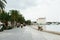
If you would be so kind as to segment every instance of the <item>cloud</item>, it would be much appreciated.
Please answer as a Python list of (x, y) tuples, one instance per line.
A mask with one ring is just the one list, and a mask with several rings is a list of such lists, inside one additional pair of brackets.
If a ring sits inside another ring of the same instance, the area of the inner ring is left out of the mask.
[(7, 2), (6, 10), (12, 9), (16, 9), (20, 10), (21, 8), (21, 12), (25, 17), (26, 19), (30, 19), (35, 20), (39, 17), (46, 17), (48, 21), (56, 21), (60, 20), (60, 10), (59, 12), (60, 8), (60, 0), (7, 0), (8, 4)]
[(25, 9), (36, 5), (35, 1), (37, 0), (7, 0), (7, 6), (6, 7), (19, 9)]
[[(46, 17), (47, 21), (59, 21), (60, 19), (60, 15), (59, 17), (60, 13), (60, 10), (59, 12), (60, 8), (60, 0), (52, 0), (54, 1), (50, 0), (47, 0), (43, 1), (45, 0), (41, 0), (36, 2), (37, 4), (37, 6), (31, 7), (23, 11), (23, 15), (24, 15), (26, 19), (30, 19), (35, 20), (40, 17)], [(40, 4), (40, 2), (41, 2), (41, 3)]]
[(58, 3), (58, 1), (59, 1), (60, 3), (60, 1), (59, 0), (47, 0), (7, 0), (7, 4), (6, 8), (12, 8), (21, 9), (25, 9), (31, 7), (41, 5), (39, 6), (44, 5), (54, 5), (52, 4), (56, 5), (56, 3)]

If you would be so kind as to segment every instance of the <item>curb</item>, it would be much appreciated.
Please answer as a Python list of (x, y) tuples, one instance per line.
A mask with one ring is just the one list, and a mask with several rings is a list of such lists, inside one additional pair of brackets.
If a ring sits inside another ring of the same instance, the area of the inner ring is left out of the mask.
[(60, 32), (51, 31), (43, 30), (43, 32), (46, 32), (54, 34), (60, 35)]

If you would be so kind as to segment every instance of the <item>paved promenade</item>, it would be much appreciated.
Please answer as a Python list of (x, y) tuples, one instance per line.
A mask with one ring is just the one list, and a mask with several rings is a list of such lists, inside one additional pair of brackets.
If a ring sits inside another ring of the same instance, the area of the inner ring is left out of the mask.
[(60, 40), (60, 35), (53, 34), (45, 32), (39, 31), (35, 29), (32, 28), (32, 26), (27, 26), (23, 28), (15, 28), (11, 30), (6, 30), (2, 32), (0, 32), (0, 40)]

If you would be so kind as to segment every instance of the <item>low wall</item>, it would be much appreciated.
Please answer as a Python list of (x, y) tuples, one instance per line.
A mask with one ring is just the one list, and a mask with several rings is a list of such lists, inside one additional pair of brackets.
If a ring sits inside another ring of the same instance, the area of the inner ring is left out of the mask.
[[(59, 34), (60, 36), (60, 25), (46, 25), (43, 27), (43, 31), (46, 32), (52, 33), (55, 34)], [(38, 25), (34, 25), (33, 27), (34, 29), (38, 29)]]

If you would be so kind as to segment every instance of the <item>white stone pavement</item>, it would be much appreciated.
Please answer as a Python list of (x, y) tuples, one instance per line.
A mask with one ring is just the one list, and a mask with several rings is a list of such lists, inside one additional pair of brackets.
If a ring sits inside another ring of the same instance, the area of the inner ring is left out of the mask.
[(60, 35), (57, 35), (44, 32), (39, 31), (32, 28), (32, 26), (27, 26), (23, 28), (15, 28), (11, 30), (6, 30), (2, 32), (0, 32), (0, 40), (60, 40)]

